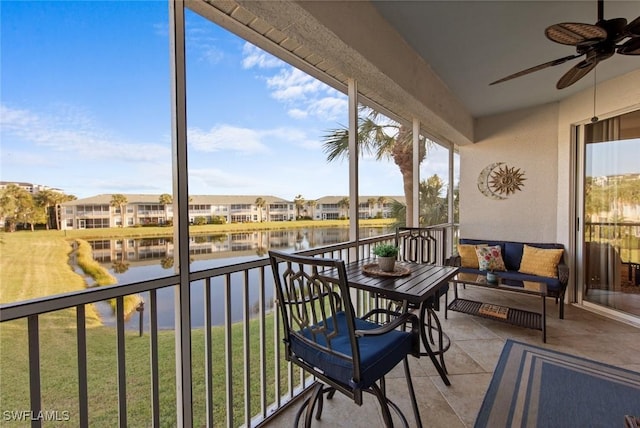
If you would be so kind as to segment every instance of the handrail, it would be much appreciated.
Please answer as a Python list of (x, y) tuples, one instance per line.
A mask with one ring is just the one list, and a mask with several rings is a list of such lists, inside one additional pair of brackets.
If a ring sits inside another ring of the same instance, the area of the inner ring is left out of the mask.
[[(211, 376), (214, 359), (224, 358), (227, 375), (225, 384), (214, 387), (226, 389), (226, 426), (234, 426), (239, 422), (247, 426), (258, 426), (273, 417), (297, 398), (311, 383), (290, 367), (283, 369), (278, 345), (280, 341), (278, 320), (274, 318), (273, 337), (266, 335), (266, 319), (271, 310), (271, 303), (264, 294), (272, 282), (269, 261), (267, 257), (189, 273), (189, 280), (192, 287), (204, 281), (205, 296), (202, 303), (206, 321), (203, 327), (207, 341), (205, 354), (207, 419), (210, 426), (214, 424), (212, 410), (214, 389)], [(41, 410), (41, 356), (39, 346), (40, 336), (39, 315), (71, 308), (76, 309), (76, 320), (78, 383), (78, 416), (81, 426), (90, 422), (90, 408), (86, 395), (90, 374), (87, 355), (86, 305), (114, 299), (116, 303), (116, 344), (118, 396), (114, 409), (118, 410), (120, 426), (127, 426), (127, 390), (124, 314), (124, 296), (142, 293), (149, 293), (150, 380), (152, 388), (150, 400), (152, 425), (159, 426), (160, 386), (158, 351), (158, 290), (178, 286), (180, 276), (174, 275), (123, 285), (105, 286), (0, 305), (0, 323), (21, 319), (28, 320), (30, 403), (24, 405), (36, 414)], [(391, 233), (352, 242), (344, 242), (297, 252), (304, 255), (318, 255), (347, 260), (371, 256), (372, 247), (379, 242), (393, 243), (396, 235)], [(213, 324), (211, 320), (212, 311), (211, 298), (215, 281), (222, 281), (225, 303), (224, 335), (226, 339), (223, 349), (216, 348), (211, 341)], [(257, 366), (260, 376), (253, 378), (249, 371), (250, 344), (249, 323), (253, 315), (249, 302), (249, 286), (260, 289), (257, 317), (260, 341)], [(234, 366), (230, 345), (232, 327), (239, 325), (243, 330), (244, 368)], [(243, 372), (244, 404), (242, 421), (231, 405), (239, 399), (233, 397), (232, 372)], [(231, 288), (242, 289), (242, 320), (234, 323), (231, 318)], [(363, 293), (358, 293), (353, 300), (357, 311), (368, 311), (381, 302)], [(249, 393), (259, 384), (261, 399), (257, 409), (252, 407)], [(268, 403), (265, 394), (268, 389), (275, 392), (274, 402)], [(273, 350), (275, 359), (266, 359), (267, 349)], [(273, 370), (274, 381), (267, 381), (267, 374)], [(451, 224), (446, 226), (437, 228), (451, 232)], [(189, 313), (176, 315), (189, 318)]]

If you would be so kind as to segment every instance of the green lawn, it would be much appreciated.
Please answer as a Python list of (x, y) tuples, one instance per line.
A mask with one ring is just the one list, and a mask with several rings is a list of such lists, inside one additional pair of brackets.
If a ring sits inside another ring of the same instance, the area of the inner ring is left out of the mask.
[[(35, 232), (0, 233), (0, 302), (4, 303), (84, 289), (85, 279), (74, 272), (68, 263), (68, 255), (72, 248), (68, 240), (84, 236), (69, 236), (60, 231), (39, 231)], [(77, 354), (75, 328), (75, 309), (70, 309), (40, 316), (40, 333), (42, 400), (42, 410), (70, 411), (72, 425), (77, 425)], [(89, 409), (91, 426), (117, 426), (117, 371), (115, 330), (101, 325), (98, 315), (92, 306), (87, 306), (87, 336), (89, 375)], [(25, 319), (0, 324), (0, 410), (19, 411), (29, 409), (28, 346)], [(148, 426), (150, 418), (150, 397), (149, 336), (138, 337), (137, 332), (127, 332), (126, 337), (127, 398), (129, 426)], [(159, 338), (160, 388), (162, 426), (175, 426), (175, 339), (173, 331), (162, 331)], [(192, 335), (194, 418), (198, 426), (205, 422), (204, 330), (194, 328)], [(243, 422), (244, 402), (244, 358), (242, 325), (233, 325), (232, 336), (234, 426)], [(259, 324), (253, 320), (250, 324), (251, 414), (258, 413), (261, 394), (259, 390)], [(213, 377), (215, 393), (214, 413), (217, 426), (225, 425), (225, 358), (215, 357)], [(213, 356), (224, 356), (224, 330), (218, 327), (213, 332)], [(267, 395), (268, 403), (273, 401), (274, 370), (269, 366)], [(267, 316), (267, 339), (273, 338), (273, 315)], [(267, 346), (267, 364), (272, 365), (275, 358), (273, 346)], [(122, 233), (128, 229), (108, 229), (108, 233)]]
[[(41, 329), (40, 339), (42, 392), (42, 409), (47, 410), (70, 411), (71, 425), (78, 426), (77, 396), (77, 358), (75, 330), (67, 327), (53, 328), (48, 321), (49, 327)], [(96, 327), (87, 330), (89, 378), (89, 403), (90, 423), (92, 427), (117, 427), (117, 373), (115, 328)], [(5, 410), (29, 409), (28, 349), (25, 321), (18, 321), (4, 324), (0, 330), (0, 409)], [(148, 426), (150, 419), (150, 376), (149, 335), (139, 337), (136, 332), (126, 333), (127, 402), (129, 426)], [(161, 331), (159, 337), (160, 412), (163, 426), (175, 426), (175, 339), (173, 331)], [(194, 420), (203, 426), (205, 419), (204, 330), (195, 328), (192, 332)], [(233, 366), (234, 426), (241, 425), (243, 418), (244, 404), (243, 367), (245, 366), (241, 324), (233, 327), (232, 335), (233, 351)], [(259, 332), (257, 322), (250, 322), (251, 414), (259, 412), (260, 395), (259, 386)], [(225, 358), (213, 357), (214, 407), (215, 426), (225, 426)], [(214, 345), (213, 356), (224, 356), (224, 332), (222, 328), (215, 328), (212, 337)], [(273, 402), (274, 370), (269, 366), (267, 378), (267, 402)], [(268, 316), (266, 338), (273, 338), (273, 316)], [(267, 360), (270, 365), (274, 360), (273, 347), (268, 347)]]

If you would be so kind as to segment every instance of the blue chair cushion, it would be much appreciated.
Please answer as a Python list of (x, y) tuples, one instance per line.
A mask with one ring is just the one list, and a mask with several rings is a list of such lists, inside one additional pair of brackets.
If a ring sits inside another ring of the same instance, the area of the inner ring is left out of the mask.
[[(291, 350), (308, 364), (322, 370), (326, 376), (350, 387), (360, 389), (366, 389), (387, 373), (401, 361), (412, 351), (412, 338), (411, 333), (398, 330), (393, 330), (382, 335), (368, 336), (358, 338), (361, 378), (359, 382), (355, 382), (353, 378), (353, 365), (351, 360), (335, 355), (314, 347), (293, 335), (290, 336), (290, 342)], [(336, 316), (327, 319), (327, 325), (332, 331), (334, 319), (338, 327), (338, 335), (331, 339), (331, 349), (349, 357), (352, 355), (345, 313), (340, 311)], [(355, 318), (355, 330), (366, 330), (378, 328), (378, 324)], [(319, 345), (326, 346), (325, 338), (321, 335), (316, 335), (315, 340)], [(300, 331), (304, 337), (313, 340), (308, 327)]]

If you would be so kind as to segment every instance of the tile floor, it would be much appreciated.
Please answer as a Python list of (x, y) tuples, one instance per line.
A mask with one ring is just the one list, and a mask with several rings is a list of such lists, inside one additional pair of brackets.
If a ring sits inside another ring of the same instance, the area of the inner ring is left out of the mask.
[[(640, 327), (615, 321), (577, 307), (565, 305), (565, 320), (558, 319), (558, 308), (552, 299), (547, 299), (547, 343), (543, 345), (540, 331), (527, 329), (464, 314), (451, 312), (445, 321), (442, 308), (439, 314), (445, 332), (451, 337), (452, 345), (445, 358), (451, 386), (447, 387), (438, 375), (429, 358), (411, 359), (411, 373), (424, 427), (443, 428), (472, 427), (506, 339), (512, 339), (583, 357), (640, 372)], [(366, 394), (364, 404), (360, 407), (337, 393), (333, 400), (326, 400), (321, 421), (314, 421), (313, 427), (349, 427), (376, 428), (384, 425), (374, 397)], [(459, 294), (470, 299), (539, 311), (540, 298), (468, 287)], [(410, 427), (415, 425), (409, 401), (406, 397), (406, 384), (401, 364), (395, 368), (387, 379), (387, 392), (389, 397), (400, 406), (409, 421)], [(269, 427), (291, 427), (299, 404), (295, 404), (264, 426)]]

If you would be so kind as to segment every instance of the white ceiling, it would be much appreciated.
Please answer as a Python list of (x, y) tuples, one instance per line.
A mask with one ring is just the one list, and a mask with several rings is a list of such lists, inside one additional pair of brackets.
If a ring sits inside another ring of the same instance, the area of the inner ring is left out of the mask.
[[(575, 47), (554, 43), (545, 37), (544, 29), (553, 24), (563, 22), (580, 22), (594, 24), (597, 20), (597, 1), (424, 1), (377, 1), (372, 2), (380, 13), (425, 60), (475, 117), (556, 101), (594, 85), (594, 71), (564, 90), (557, 90), (555, 86), (560, 76), (584, 58), (580, 58), (496, 85), (488, 86), (491, 82), (527, 68), (575, 53)], [(599, 82), (640, 68), (640, 56), (615, 55), (597, 65), (595, 73)], [(622, 1), (606, 0), (604, 4), (604, 19), (625, 17), (629, 22), (640, 15), (640, 1)]]

